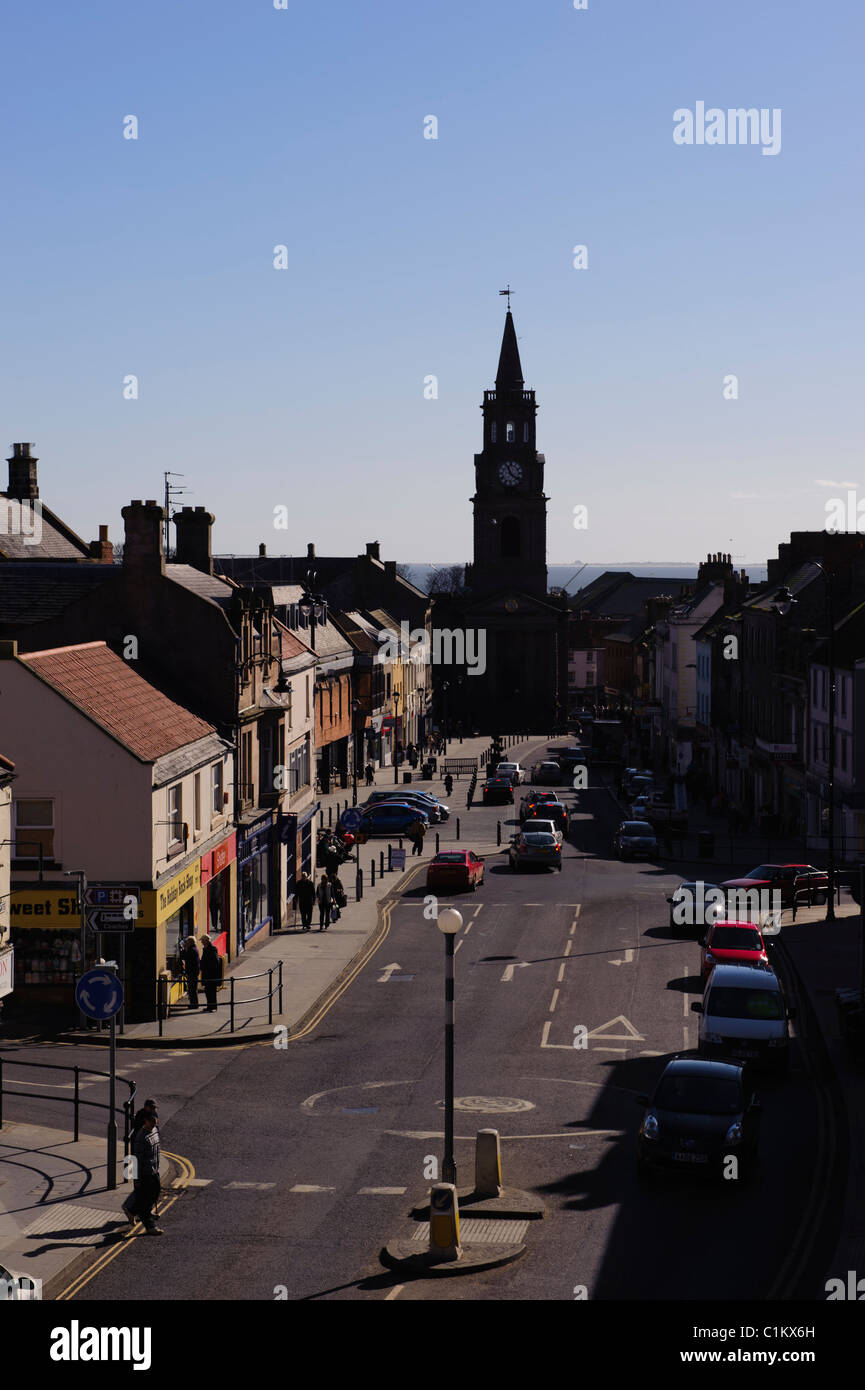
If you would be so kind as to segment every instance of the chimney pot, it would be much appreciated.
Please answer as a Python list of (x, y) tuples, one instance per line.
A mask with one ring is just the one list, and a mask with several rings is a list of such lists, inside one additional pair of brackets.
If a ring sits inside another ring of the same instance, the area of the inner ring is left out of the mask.
[(194, 506), (186, 505), (173, 515), (176, 531), (176, 562), (182, 564), (186, 564), (212, 576), (213, 568), (211, 548), (211, 528), (215, 517), (202, 505)]
[(264, 558), (266, 557), (266, 543), (259, 543), (259, 557)]
[(380, 545), (379, 541), (375, 541), (366, 543), (366, 553), (368, 557), (378, 560), (380, 559)]
[(315, 551), (315, 547), (314, 543), (308, 543), (307, 548), (307, 559), (316, 559)]
[(30, 453), (31, 443), (15, 442), (13, 446), (13, 455), (7, 461), (9, 466), (7, 496), (21, 500), (36, 500), (39, 496), (37, 469), (38, 459)]

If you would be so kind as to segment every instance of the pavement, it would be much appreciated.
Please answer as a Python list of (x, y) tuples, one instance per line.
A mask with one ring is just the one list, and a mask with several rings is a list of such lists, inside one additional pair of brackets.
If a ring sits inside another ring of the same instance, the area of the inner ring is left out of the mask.
[[(71, 1298), (94, 1264), (102, 1270), (127, 1240), (141, 1238), (140, 1225), (131, 1234), (119, 1208), (128, 1188), (108, 1189), (105, 1139), (85, 1136), (73, 1143), (69, 1131), (16, 1122), (8, 1104), (0, 1148), (0, 1266), (42, 1280), (43, 1298)], [(274, 1026), (284, 1026), (295, 1040), (312, 1030), (333, 1000), (341, 994), (388, 933), (390, 908), (418, 866), (407, 856), (405, 871), (377, 876), (375, 891), (369, 888), (369, 864), (365, 865), (366, 886), (361, 902), (355, 901), (351, 875), (344, 876), (350, 902), (340, 921), (325, 933), (279, 932), (231, 964), (235, 978), (257, 974), (283, 960), (283, 1009), (267, 1024), (267, 1001), (237, 1003), (235, 1034), (229, 1033), (226, 1007), (215, 1017), (191, 1011), (173, 1014), (160, 1041), (154, 1024), (128, 1027), (122, 1044), (148, 1048), (247, 1043), (274, 1038)], [(785, 966), (793, 974), (801, 1010), (807, 1014), (809, 1040), (820, 1054), (815, 1065), (825, 1067), (825, 1085), (840, 1103), (835, 1110), (846, 1117), (846, 1128), (832, 1140), (850, 1160), (841, 1238), (828, 1272), (844, 1279), (849, 1268), (865, 1275), (865, 1070), (843, 1041), (834, 996), (837, 986), (856, 986), (860, 977), (861, 926), (857, 905), (842, 897), (836, 923), (825, 923), (825, 908), (799, 909), (795, 922), (786, 911), (777, 943)], [(165, 1154), (164, 1205), (172, 1205), (183, 1188), (196, 1182), (185, 1159)], [(451, 819), (441, 832), (443, 842), (455, 841), (456, 818), (464, 809), (468, 780), (456, 780), (450, 800)], [(743, 870), (765, 856), (765, 842), (739, 838), (732, 866)], [(497, 846), (489, 831), (495, 819), (484, 817), (485, 832), (461, 836), (479, 853), (494, 853)], [(546, 749), (547, 737), (541, 735), (511, 744), (506, 751), (520, 759)], [(451, 743), (449, 756), (477, 756), (489, 746), (485, 738)], [(663, 862), (674, 872), (695, 864), (709, 875), (708, 863), (664, 856)], [(345, 801), (345, 793), (321, 799), (327, 823), (327, 807)], [(377, 786), (392, 786), (392, 769), (378, 773)], [(363, 847), (362, 855), (378, 859), (380, 842)], [(421, 784), (443, 795), (442, 778)], [(93, 1045), (97, 1035), (86, 1033), (68, 1035)], [(260, 978), (244, 990), (263, 994)], [(429, 862), (432, 846), (419, 863)], [(825, 1155), (827, 1172), (832, 1155)]]

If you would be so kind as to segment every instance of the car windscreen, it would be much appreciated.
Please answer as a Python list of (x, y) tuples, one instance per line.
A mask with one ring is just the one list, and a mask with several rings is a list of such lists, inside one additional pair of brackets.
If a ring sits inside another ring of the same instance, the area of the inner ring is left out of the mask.
[(622, 830), (623, 834), (632, 836), (653, 837), (654, 833), (649, 823), (638, 821), (623, 823)]
[(777, 865), (760, 865), (744, 876), (749, 879), (770, 879), (777, 876), (784, 876)]
[(463, 854), (457, 853), (441, 853), (436, 855), (433, 862), (436, 864), (465, 864), (465, 858)]
[(523, 838), (525, 843), (530, 846), (550, 847), (557, 844), (557, 840), (553, 834), (546, 832), (531, 832), (525, 834)]
[(780, 994), (775, 991), (752, 988), (739, 988), (720, 985), (714, 985), (710, 990), (705, 1006), (705, 1015), (720, 1018), (756, 1020), (779, 1020), (785, 1017)]
[(732, 1116), (740, 1113), (742, 1106), (742, 1094), (737, 1080), (696, 1075), (675, 1074), (661, 1078), (653, 1103), (659, 1108), (671, 1111), (708, 1115)]
[(750, 931), (733, 927), (716, 927), (711, 935), (709, 950), (729, 950), (758, 951), (762, 950), (761, 936), (756, 930)]

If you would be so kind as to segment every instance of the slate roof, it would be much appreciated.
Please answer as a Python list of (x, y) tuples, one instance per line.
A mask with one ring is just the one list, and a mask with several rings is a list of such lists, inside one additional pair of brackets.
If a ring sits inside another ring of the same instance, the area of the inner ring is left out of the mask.
[(636, 577), (629, 572), (607, 571), (583, 589), (578, 591), (569, 602), (569, 609), (579, 611), (587, 610), (593, 617), (619, 617), (626, 619), (642, 614), (644, 604), (648, 599), (665, 596), (681, 599), (687, 591), (695, 588), (695, 579), (660, 577)]
[(167, 563), (165, 568), (166, 576), (171, 580), (199, 596), (216, 604), (224, 609), (228, 608), (234, 595), (237, 591), (236, 586), (219, 577), (210, 575), (192, 566), (184, 564)]
[[(9, 497), (9, 493), (0, 491), (0, 559), (35, 561), (44, 560), (86, 560), (90, 558), (89, 545), (68, 528), (39, 498), (40, 508), (41, 535), (38, 544), (32, 543), (22, 534), (10, 529), (7, 520), (10, 515), (9, 504), (20, 505), (19, 499)], [(34, 527), (35, 518), (29, 524), (30, 530)]]
[(213, 726), (170, 698), (146, 680), (102, 641), (20, 655), (18, 660), (88, 718), (143, 762), (152, 762), (190, 743), (206, 738), (216, 732)]
[(55, 617), (71, 604), (100, 585), (116, 580), (122, 572), (120, 565), (52, 563), (31, 560), (27, 563), (11, 561), (0, 564), (0, 625), (14, 626), (39, 623)]

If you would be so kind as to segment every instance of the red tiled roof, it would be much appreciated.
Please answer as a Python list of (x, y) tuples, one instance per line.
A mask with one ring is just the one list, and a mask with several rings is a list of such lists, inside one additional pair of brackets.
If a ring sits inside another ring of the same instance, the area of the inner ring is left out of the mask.
[(19, 659), (63, 697), (143, 761), (149, 762), (215, 732), (214, 727), (168, 697), (138, 674), (130, 663), (117, 655), (102, 642), (85, 644), (20, 655)]

